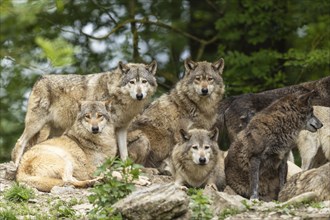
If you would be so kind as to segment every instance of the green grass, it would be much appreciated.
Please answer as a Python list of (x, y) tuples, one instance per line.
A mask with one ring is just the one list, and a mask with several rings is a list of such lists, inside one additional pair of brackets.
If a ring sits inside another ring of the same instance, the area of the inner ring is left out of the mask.
[(203, 194), (203, 190), (201, 189), (190, 188), (188, 191), (188, 195), (190, 196), (191, 201), (189, 206), (193, 212), (191, 220), (192, 219), (196, 220), (199, 219), (207, 220), (212, 219), (213, 215), (212, 210), (211, 212), (210, 205), (211, 203), (208, 197), (204, 195)]
[(16, 182), (11, 186), (11, 187), (4, 192), (4, 198), (9, 201), (16, 202), (24, 202), (34, 198), (35, 196), (34, 192), (32, 189), (20, 184)]

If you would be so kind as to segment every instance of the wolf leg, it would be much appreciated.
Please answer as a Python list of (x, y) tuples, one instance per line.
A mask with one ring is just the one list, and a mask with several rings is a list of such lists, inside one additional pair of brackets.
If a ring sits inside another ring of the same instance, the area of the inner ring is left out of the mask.
[(308, 134), (307, 131), (303, 133), (307, 135), (302, 139), (304, 141), (299, 141), (298, 144), (298, 150), (299, 148), (302, 163), (301, 166), (302, 170), (307, 170), (312, 168), (312, 162), (316, 155), (318, 150), (319, 145), (318, 140), (309, 132)]
[(128, 149), (130, 158), (136, 163), (144, 165), (146, 164), (147, 156), (149, 155), (150, 151), (150, 143), (148, 138), (139, 130), (136, 130), (132, 132), (129, 132), (128, 137)]
[(127, 128), (119, 128), (116, 132), (118, 148), (119, 148), (120, 156), (120, 157), (123, 161), (127, 159), (128, 155), (127, 144)]
[(16, 143), (15, 146), (12, 151), (11, 155), (12, 159), (14, 162), (16, 167), (18, 167), (20, 161), (22, 156), (26, 150), (27, 146), (30, 147), (36, 143), (30, 143), (31, 139), (33, 139), (37, 140), (37, 137), (35, 136), (38, 136), (39, 132), (45, 124), (45, 122), (41, 120), (41, 123), (39, 119), (39, 122), (32, 126), (26, 125), (22, 135), (20, 137)]
[(250, 199), (258, 199), (259, 197), (258, 193), (259, 185), (259, 175), (260, 169), (259, 171), (260, 165), (260, 159), (256, 157), (252, 157), (250, 161)]
[(283, 160), (282, 161), (279, 168), (279, 176), (280, 190), (282, 189), (286, 181), (288, 169), (287, 160), (285, 159)]

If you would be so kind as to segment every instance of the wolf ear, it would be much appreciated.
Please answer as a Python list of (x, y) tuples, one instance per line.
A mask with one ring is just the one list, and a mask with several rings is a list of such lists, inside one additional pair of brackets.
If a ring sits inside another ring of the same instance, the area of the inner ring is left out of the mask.
[(180, 133), (183, 141), (188, 141), (191, 137), (191, 136), (188, 132), (183, 129), (180, 129)]
[(146, 69), (151, 73), (154, 75), (156, 74), (157, 70), (157, 61), (155, 60), (153, 60), (150, 64), (146, 66)]
[(209, 132), (209, 135), (210, 139), (216, 142), (218, 141), (218, 136), (219, 132), (218, 128), (215, 128)]
[(197, 67), (197, 63), (193, 61), (189, 58), (188, 58), (184, 61), (184, 65), (187, 73), (191, 70), (193, 70)]
[(107, 111), (110, 112), (111, 108), (111, 106), (112, 100), (105, 100), (107, 101), (103, 101), (103, 102), (105, 106)]
[(312, 91), (299, 96), (298, 99), (298, 103), (302, 106), (307, 106), (311, 105), (311, 99), (319, 94), (318, 93), (318, 92), (314, 90), (312, 90)]
[(127, 65), (122, 63), (122, 61), (119, 61), (118, 66), (121, 71), (121, 72), (126, 74), (130, 69)]
[(221, 58), (220, 59), (212, 64), (212, 66), (214, 69), (214, 70), (219, 72), (221, 76), (224, 68), (224, 60), (225, 59)]

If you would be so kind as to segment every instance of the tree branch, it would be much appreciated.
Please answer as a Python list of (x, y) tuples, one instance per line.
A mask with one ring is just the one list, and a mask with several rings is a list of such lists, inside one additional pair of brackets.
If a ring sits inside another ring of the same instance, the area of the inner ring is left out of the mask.
[(168, 29), (184, 36), (198, 42), (202, 44), (204, 43), (209, 44), (210, 41), (214, 42), (215, 41), (214, 38), (207, 40), (201, 39), (189, 33), (177, 28), (159, 21), (151, 21), (147, 19), (128, 19), (123, 22), (120, 23), (110, 31), (110, 32), (103, 36), (97, 37), (87, 34), (81, 31), (81, 33), (90, 38), (98, 40), (103, 40), (115, 33), (126, 25), (133, 22), (143, 24), (148, 24), (153, 25), (167, 29)]

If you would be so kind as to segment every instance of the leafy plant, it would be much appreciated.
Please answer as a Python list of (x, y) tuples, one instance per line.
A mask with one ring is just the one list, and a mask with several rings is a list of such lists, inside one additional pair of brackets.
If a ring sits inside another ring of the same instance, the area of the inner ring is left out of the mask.
[(20, 202), (27, 201), (35, 197), (34, 191), (32, 189), (20, 184), (16, 182), (10, 187), (12, 188), (7, 189), (4, 194), (4, 198), (10, 201), (16, 202)]
[(69, 218), (71, 219), (75, 216), (76, 212), (71, 207), (72, 205), (68, 202), (62, 201), (58, 201), (50, 211), (52, 215), (57, 217), (58, 218)]
[(15, 220), (17, 219), (13, 211), (8, 209), (0, 211), (0, 220)]
[(221, 213), (219, 217), (220, 220), (222, 220), (229, 216), (235, 215), (240, 213), (241, 212), (237, 209), (233, 208), (226, 208), (228, 209), (224, 209)]
[(208, 197), (204, 195), (203, 194), (203, 190), (199, 189), (191, 188), (188, 191), (188, 195), (190, 196), (191, 200), (190, 207), (193, 212), (192, 217), (192, 219), (212, 219), (213, 215), (210, 209), (210, 202)]
[[(92, 190), (93, 194), (88, 197), (89, 201), (94, 204), (94, 209), (90, 213), (90, 218), (95, 219), (107, 219), (110, 215), (114, 219), (121, 219), (120, 214), (115, 214), (113, 209), (111, 206), (120, 199), (123, 198), (132, 192), (135, 188), (133, 181), (137, 179), (140, 174), (140, 170), (141, 166), (133, 163), (133, 161), (129, 159), (122, 161), (117, 158), (109, 159), (101, 166), (97, 169), (96, 175), (103, 175), (103, 183), (96, 185)], [(119, 175), (114, 175), (114, 173), (120, 173), (121, 178), (117, 176)]]

